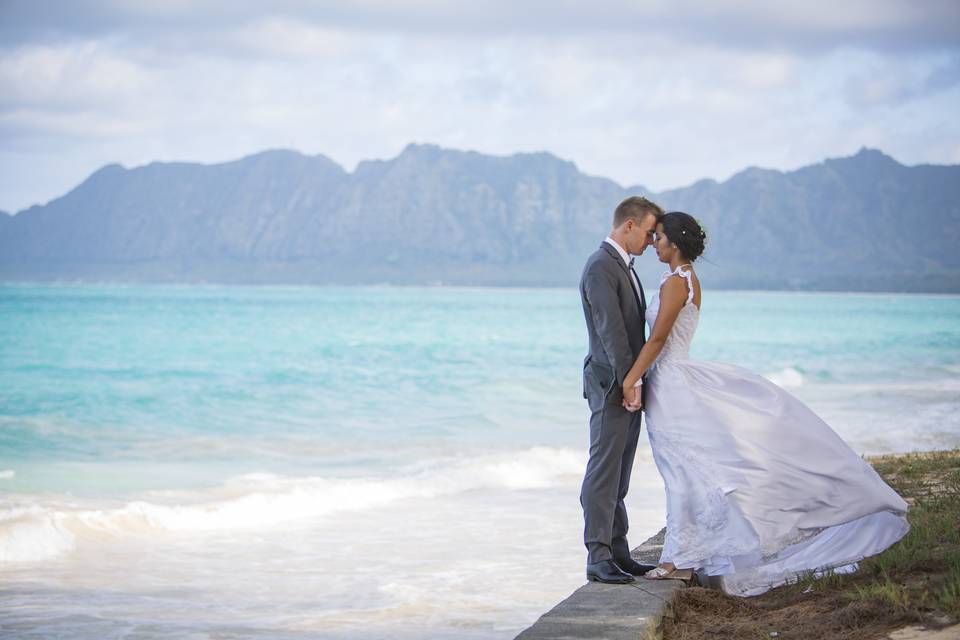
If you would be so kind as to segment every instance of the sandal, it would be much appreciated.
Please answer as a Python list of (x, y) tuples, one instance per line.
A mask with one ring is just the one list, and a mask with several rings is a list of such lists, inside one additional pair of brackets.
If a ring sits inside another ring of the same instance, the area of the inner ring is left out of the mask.
[(662, 567), (658, 566), (644, 574), (644, 578), (651, 580), (659, 580), (668, 579), (669, 577), (675, 570), (668, 570)]

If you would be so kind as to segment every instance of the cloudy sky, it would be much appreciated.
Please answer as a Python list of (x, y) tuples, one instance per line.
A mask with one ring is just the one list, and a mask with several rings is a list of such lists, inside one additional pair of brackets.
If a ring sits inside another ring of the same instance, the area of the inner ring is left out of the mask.
[(435, 0), (274, 1), (142, 0), (0, 0), (0, 208), (12, 212), (62, 195), (104, 164), (118, 162), (130, 168), (156, 160), (219, 163), (273, 147), (326, 155), (350, 170), (362, 159), (395, 157), (409, 141), (497, 154), (545, 150), (576, 163), (582, 171), (661, 191), (706, 177), (722, 180), (749, 165), (788, 169), (855, 152), (863, 145), (880, 149), (906, 164), (960, 162), (960, 3), (955, 0), (808, 0), (800, 2), (739, 1), (497, 0), (470, 3)]

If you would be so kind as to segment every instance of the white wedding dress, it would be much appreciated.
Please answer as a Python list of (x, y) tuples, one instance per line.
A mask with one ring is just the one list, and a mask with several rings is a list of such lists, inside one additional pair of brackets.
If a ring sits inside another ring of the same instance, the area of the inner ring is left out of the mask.
[[(666, 538), (660, 561), (718, 578), (721, 588), (729, 594), (752, 596), (796, 578), (801, 572), (831, 570), (838, 572), (856, 570), (858, 560), (881, 552), (907, 534), (906, 502), (818, 416), (792, 395), (766, 379), (734, 365), (689, 360), (689, 348), (699, 321), (699, 308), (692, 303), (693, 291), (689, 272), (678, 268), (661, 279), (677, 276), (686, 279), (688, 295), (662, 351), (647, 375), (646, 423), (653, 456), (666, 488)], [(648, 307), (645, 320), (653, 327), (659, 308), (659, 295)]]

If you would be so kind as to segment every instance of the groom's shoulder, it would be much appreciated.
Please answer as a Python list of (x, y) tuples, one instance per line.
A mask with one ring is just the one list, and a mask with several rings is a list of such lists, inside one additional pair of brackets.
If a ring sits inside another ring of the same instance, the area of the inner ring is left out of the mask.
[(609, 251), (601, 244), (588, 258), (586, 262), (586, 266), (589, 267), (596, 264), (610, 265), (615, 263), (615, 260)]
[(589, 257), (584, 266), (582, 274), (582, 279), (591, 273), (601, 270), (607, 270), (616, 264), (614, 260), (601, 244)]

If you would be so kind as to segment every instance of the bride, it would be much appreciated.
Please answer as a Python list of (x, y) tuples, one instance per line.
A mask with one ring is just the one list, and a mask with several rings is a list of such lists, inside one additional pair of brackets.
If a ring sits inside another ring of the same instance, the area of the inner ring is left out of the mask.
[[(704, 250), (706, 235), (694, 218), (680, 211), (659, 215), (654, 244), (659, 260), (671, 266), (645, 315), (652, 332), (624, 382), (624, 392), (646, 382), (645, 407), (651, 450), (666, 487), (666, 536), (659, 566), (645, 576), (652, 579), (664, 579), (677, 569), (692, 569), (705, 576), (717, 576), (725, 593), (746, 596), (757, 595), (810, 571), (852, 572), (860, 559), (881, 552), (907, 534), (906, 502), (822, 420), (796, 398), (764, 378), (733, 365), (689, 360), (689, 347), (697, 327), (702, 299), (700, 282), (691, 264)], [(625, 403), (632, 412), (642, 407)]]

